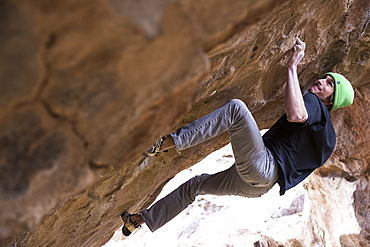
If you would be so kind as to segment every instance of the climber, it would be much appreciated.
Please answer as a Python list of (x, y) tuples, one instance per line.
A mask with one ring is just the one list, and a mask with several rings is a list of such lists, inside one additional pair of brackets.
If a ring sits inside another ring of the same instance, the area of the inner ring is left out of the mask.
[(152, 156), (174, 147), (178, 152), (198, 144), (223, 132), (228, 131), (236, 163), (228, 169), (212, 175), (204, 174), (190, 179), (168, 195), (154, 204), (148, 209), (142, 211), (138, 214), (131, 214), (125, 211), (121, 216), (124, 222), (122, 230), (126, 236), (145, 223), (151, 231), (155, 231), (173, 218), (195, 200), (196, 195), (212, 194), (217, 195), (237, 195), (247, 197), (258, 197), (266, 193), (278, 182), (280, 189), (280, 194), (284, 195), (285, 191), (295, 186), (302, 181), (317, 168), (323, 165), (333, 152), (336, 141), (336, 137), (329, 112), (352, 104), (354, 96), (354, 91), (349, 81), (343, 76), (337, 73), (329, 72), (319, 79), (309, 88), (307, 93), (302, 95), (299, 84), (297, 72), (297, 67), (304, 55), (306, 44), (298, 38), (292, 49), (292, 54), (287, 63), (287, 79), (284, 98), (284, 105), (285, 113), (262, 137), (252, 114), (241, 100), (233, 99), (213, 112), (180, 128), (169, 135), (161, 137), (152, 148), (145, 152), (145, 156)]

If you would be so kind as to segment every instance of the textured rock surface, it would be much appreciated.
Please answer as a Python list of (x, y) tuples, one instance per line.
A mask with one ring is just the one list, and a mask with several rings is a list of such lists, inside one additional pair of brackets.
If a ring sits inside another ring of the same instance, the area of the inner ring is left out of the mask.
[[(101, 246), (121, 224), (119, 215), (124, 210), (136, 211), (150, 204), (168, 179), (229, 141), (226, 134), (184, 152), (181, 156), (175, 152), (143, 161), (141, 154), (157, 137), (207, 113), (233, 98), (243, 99), (252, 111), (261, 128), (268, 128), (282, 113), (282, 100), (285, 76), (284, 66), (290, 49), (297, 35), (307, 42), (307, 50), (299, 71), (302, 87), (324, 72), (332, 70), (343, 73), (352, 81), (357, 94), (353, 107), (333, 113), (333, 118), (338, 134), (338, 143), (334, 155), (323, 169), (318, 170), (307, 189), (313, 198), (342, 192), (332, 190), (329, 180), (342, 179), (355, 185), (353, 206), (361, 231), (359, 235), (331, 236), (340, 239), (341, 244), (370, 242), (369, 189), (370, 135), (367, 130), (369, 116), (370, 40), (369, 20), (370, 4), (367, 0), (329, 1), (311, 0), (299, 1), (277, 0), (250, 1), (161, 0), (123, 1), (79, 0), (53, 1), (37, 0), (29, 2), (6, 0), (0, 2), (0, 86), (0, 186), (0, 237), (3, 243), (30, 246)], [(317, 225), (324, 220), (319, 230), (312, 229), (311, 233), (321, 240), (320, 234), (329, 236), (336, 221), (330, 217), (322, 218), (322, 212), (312, 212), (312, 225)], [(331, 201), (319, 201), (330, 215)]]

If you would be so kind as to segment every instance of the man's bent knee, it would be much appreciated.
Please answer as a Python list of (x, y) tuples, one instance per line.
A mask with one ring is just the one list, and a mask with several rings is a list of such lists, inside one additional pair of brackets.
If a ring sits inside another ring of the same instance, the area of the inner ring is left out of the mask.
[(228, 102), (233, 105), (234, 105), (239, 108), (247, 108), (246, 104), (241, 100), (239, 99), (232, 99)]

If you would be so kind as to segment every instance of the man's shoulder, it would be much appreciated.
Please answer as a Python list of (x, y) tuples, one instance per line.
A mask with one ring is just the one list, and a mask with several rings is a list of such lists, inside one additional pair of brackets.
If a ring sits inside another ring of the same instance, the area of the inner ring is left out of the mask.
[(307, 100), (317, 101), (321, 101), (314, 93), (306, 92), (308, 93), (304, 94), (303, 98)]
[(309, 93), (305, 94), (303, 98), (304, 98), (305, 106), (311, 108), (320, 108), (324, 110), (327, 110), (327, 108), (319, 98), (313, 93)]
[(307, 112), (308, 112), (308, 121), (306, 121), (306, 125), (305, 126), (311, 125), (319, 123), (322, 124), (323, 120), (325, 122), (331, 123), (331, 118), (330, 113), (328, 109), (316, 95), (312, 93), (306, 93), (308, 94), (304, 95), (304, 100)]

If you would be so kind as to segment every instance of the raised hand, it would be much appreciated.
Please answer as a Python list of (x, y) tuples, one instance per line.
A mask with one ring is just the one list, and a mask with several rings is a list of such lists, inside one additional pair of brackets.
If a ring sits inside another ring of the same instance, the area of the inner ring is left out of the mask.
[(293, 52), (289, 60), (288, 61), (287, 66), (293, 66), (291, 65), (297, 66), (301, 60), (304, 56), (305, 52), (306, 43), (301, 40), (297, 37), (296, 42), (293, 47), (292, 50)]

